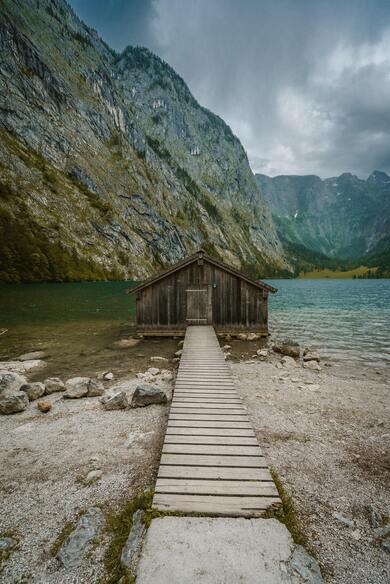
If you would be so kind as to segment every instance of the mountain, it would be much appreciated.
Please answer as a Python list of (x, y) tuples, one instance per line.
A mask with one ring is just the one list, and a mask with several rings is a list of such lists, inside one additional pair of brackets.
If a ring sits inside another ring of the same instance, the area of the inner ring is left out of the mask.
[(337, 177), (323, 180), (314, 175), (302, 176), (277, 176), (273, 178), (260, 174), (256, 174), (256, 180), (272, 210), (279, 234), (286, 247), (302, 248), (320, 254), (324, 261), (324, 256), (355, 261), (365, 257), (373, 257), (390, 250), (390, 178), (385, 172), (375, 171), (365, 181), (349, 173), (345, 173)]
[(0, 68), (0, 243), (1, 249), (0, 280), (11, 281), (64, 280), (110, 278), (142, 278), (200, 246), (220, 258), (259, 276), (271, 275), (289, 269), (267, 204), (262, 196), (252, 173), (243, 147), (223, 120), (198, 104), (181, 78), (172, 68), (145, 48), (129, 47), (119, 55), (110, 49), (95, 32), (83, 23), (63, 0), (2, 0), (0, 7), (0, 42), (2, 57)]

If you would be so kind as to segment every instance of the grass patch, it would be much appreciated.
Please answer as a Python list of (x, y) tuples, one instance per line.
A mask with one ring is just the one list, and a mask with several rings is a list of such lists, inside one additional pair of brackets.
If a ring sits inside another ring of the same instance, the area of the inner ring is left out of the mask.
[[(140, 509), (144, 510), (148, 515), (152, 513), (151, 504), (152, 506), (153, 492), (147, 491), (138, 495), (122, 507), (119, 511), (106, 513), (106, 531), (109, 535), (111, 539), (110, 543), (105, 554), (104, 562), (105, 568), (109, 576), (101, 584), (116, 584), (121, 578), (121, 584), (133, 584), (135, 579), (126, 569), (122, 567), (120, 562), (122, 550), (132, 526), (134, 513)], [(148, 525), (151, 523), (144, 521)]]
[(60, 549), (75, 527), (75, 522), (67, 522), (53, 543), (50, 549), (50, 555), (55, 558)]
[(302, 527), (300, 525), (292, 498), (285, 490), (275, 469), (271, 468), (270, 471), (282, 502), (282, 508), (275, 510), (270, 510), (266, 512), (265, 517), (277, 519), (285, 525), (289, 531), (295, 543), (302, 546), (313, 555), (315, 555), (314, 551), (309, 545), (307, 537), (303, 531)]

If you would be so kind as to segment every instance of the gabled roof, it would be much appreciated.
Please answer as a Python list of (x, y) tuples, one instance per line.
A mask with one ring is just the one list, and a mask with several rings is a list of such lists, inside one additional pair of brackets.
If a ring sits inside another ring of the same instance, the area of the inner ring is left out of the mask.
[(179, 270), (195, 262), (199, 259), (202, 259), (211, 264), (263, 290), (273, 293), (277, 292), (277, 289), (259, 280), (255, 280), (249, 277), (238, 270), (206, 254), (201, 248), (196, 253), (189, 256), (178, 262), (166, 270), (156, 275), (149, 278), (140, 284), (133, 288), (128, 289), (126, 293), (135, 293), (153, 284)]

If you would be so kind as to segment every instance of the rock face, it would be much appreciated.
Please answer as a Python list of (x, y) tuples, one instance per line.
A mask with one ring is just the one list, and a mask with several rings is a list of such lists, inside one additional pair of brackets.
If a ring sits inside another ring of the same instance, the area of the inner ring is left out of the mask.
[(167, 403), (167, 398), (166, 394), (163, 390), (156, 386), (150, 385), (138, 385), (132, 397), (131, 407), (142, 407), (153, 404), (163, 404)]
[[(4, 0), (1, 4), (0, 44), (2, 55), (0, 86), (8, 90), (1, 92), (0, 120), (2, 147), (0, 157), (6, 194), (2, 214), (4, 237), (10, 252), (5, 278), (23, 280), (66, 278), (71, 272), (82, 278), (143, 278), (163, 265), (178, 260), (202, 244), (211, 253), (240, 267), (244, 264), (263, 276), (288, 268), (269, 208), (260, 193), (242, 145), (223, 120), (199, 105), (180, 76), (167, 64), (145, 48), (129, 47), (118, 55), (104, 44), (94, 31), (79, 20), (64, 0), (31, 0), (23, 5), (23, 12), (14, 0)], [(18, 249), (31, 250), (32, 257), (19, 258)], [(14, 233), (18, 233), (20, 246), (16, 245)], [(25, 236), (30, 245), (22, 246)]]
[(29, 401), (26, 393), (22, 391), (16, 390), (9, 390), (3, 391), (0, 395), (0, 413), (4, 415), (13, 414), (20, 412), (25, 410), (28, 405)]
[(62, 380), (56, 377), (52, 377), (54, 378), (48, 378), (44, 381), (45, 389), (45, 394), (48, 395), (57, 392), (61, 392), (65, 391), (65, 386)]
[(25, 384), (21, 386), (20, 390), (25, 392), (27, 395), (29, 400), (31, 401), (35, 400), (39, 398), (45, 394), (45, 386), (44, 384), (39, 382), (34, 382), (36, 383), (31, 383)]
[(115, 393), (104, 396), (100, 400), (103, 406), (107, 410), (114, 410), (125, 409), (129, 406), (127, 395), (124, 391), (120, 391)]
[(95, 539), (102, 529), (105, 521), (103, 512), (97, 508), (91, 508), (80, 518), (74, 530), (66, 540), (58, 553), (57, 558), (61, 564), (68, 569), (77, 567), (80, 563), (89, 544)]
[(3, 370), (0, 370), (0, 394), (4, 391), (19, 390), (22, 385), (26, 384), (27, 380), (23, 377), (18, 374)]

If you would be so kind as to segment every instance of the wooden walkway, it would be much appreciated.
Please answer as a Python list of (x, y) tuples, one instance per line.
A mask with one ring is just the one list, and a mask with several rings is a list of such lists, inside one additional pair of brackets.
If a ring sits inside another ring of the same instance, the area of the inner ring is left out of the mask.
[(154, 508), (163, 511), (251, 517), (262, 515), (266, 509), (281, 503), (274, 483), (251, 426), (245, 409), (235, 389), (230, 369), (226, 363), (213, 328), (209, 326), (189, 326), (187, 330), (177, 377), (160, 464), (153, 503)]

